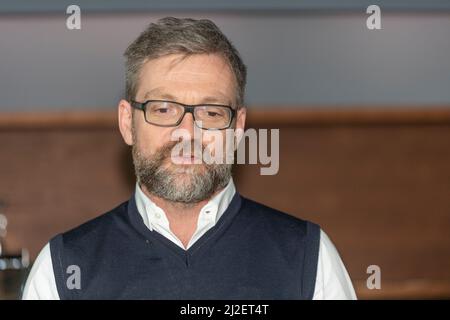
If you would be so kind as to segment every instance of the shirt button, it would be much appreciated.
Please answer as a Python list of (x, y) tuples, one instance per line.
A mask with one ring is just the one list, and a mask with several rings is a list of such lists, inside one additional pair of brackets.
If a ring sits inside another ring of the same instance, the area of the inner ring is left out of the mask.
[(158, 219), (162, 218), (161, 217), (160, 213), (156, 213), (156, 218)]

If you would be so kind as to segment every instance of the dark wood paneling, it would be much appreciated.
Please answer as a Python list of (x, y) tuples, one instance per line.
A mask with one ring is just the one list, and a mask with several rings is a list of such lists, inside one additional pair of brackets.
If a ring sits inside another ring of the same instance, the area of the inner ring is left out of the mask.
[[(260, 176), (258, 165), (238, 165), (235, 169), (235, 178), (239, 189), (244, 195), (297, 216), (319, 223), (337, 246), (361, 297), (450, 297), (450, 145), (450, 108), (432, 109), (420, 108), (393, 110), (361, 109), (350, 110), (300, 109), (281, 112), (273, 109), (249, 112), (249, 127), (280, 128), (280, 170), (276, 176)], [(38, 114), (0, 114), (0, 199), (8, 204), (7, 214), (10, 222), (7, 246), (12, 250), (26, 246), (34, 257), (51, 236), (73, 227), (110, 209), (128, 198), (134, 186), (130, 150), (123, 142), (117, 129), (115, 112), (107, 113), (90, 113)], [(371, 263), (382, 267), (382, 290), (377, 292), (365, 289), (366, 269)]]

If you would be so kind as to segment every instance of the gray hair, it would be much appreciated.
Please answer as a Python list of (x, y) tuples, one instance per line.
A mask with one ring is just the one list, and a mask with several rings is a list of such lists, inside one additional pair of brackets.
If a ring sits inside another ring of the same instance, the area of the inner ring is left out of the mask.
[(189, 18), (185, 18), (181, 19), (172, 17), (166, 17), (158, 20), (156, 23), (151, 23), (129, 46), (123, 55), (126, 57), (126, 99), (129, 100), (135, 99), (139, 83), (139, 76), (142, 65), (147, 61), (172, 54), (182, 54), (186, 56), (194, 54), (219, 54), (226, 60), (234, 74), (236, 81), (236, 103), (238, 108), (243, 107), (246, 81), (246, 67), (241, 58), (239, 53), (232, 44), (215, 24), (211, 21), (207, 19), (196, 20)]

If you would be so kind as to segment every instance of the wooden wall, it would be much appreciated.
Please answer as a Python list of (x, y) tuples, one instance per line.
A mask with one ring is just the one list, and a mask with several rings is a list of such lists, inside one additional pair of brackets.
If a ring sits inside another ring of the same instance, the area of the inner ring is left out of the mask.
[[(238, 188), (244, 195), (297, 216), (319, 223), (335, 243), (346, 265), (360, 298), (419, 298), (450, 297), (450, 108), (408, 108), (382, 109), (369, 107), (356, 109), (261, 109), (249, 112), (248, 127), (280, 129), (280, 170), (276, 176), (260, 176), (258, 165), (240, 165), (235, 168), (235, 178)], [(0, 114), (0, 201), (6, 202), (9, 221), (7, 244), (9, 251), (27, 247), (33, 258), (53, 235), (71, 228), (108, 210), (129, 198), (134, 186), (134, 178), (129, 148), (123, 143), (117, 128), (115, 112)], [(366, 268), (373, 264), (381, 266), (382, 275), (382, 290), (368, 290), (366, 286)]]

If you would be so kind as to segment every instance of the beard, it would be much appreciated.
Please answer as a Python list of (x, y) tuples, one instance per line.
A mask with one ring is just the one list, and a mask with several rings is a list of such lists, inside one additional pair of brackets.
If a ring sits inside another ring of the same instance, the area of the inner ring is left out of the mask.
[[(149, 156), (144, 154), (140, 149), (139, 144), (134, 134), (134, 142), (132, 149), (133, 161), (138, 182), (150, 193), (171, 202), (183, 204), (183, 205), (194, 204), (210, 198), (219, 190), (225, 187), (231, 178), (232, 164), (176, 164), (171, 161), (171, 153), (173, 148), (180, 141), (172, 141), (161, 147), (153, 154)], [(198, 151), (204, 152), (205, 146), (193, 140), (180, 142), (189, 144), (189, 150), (193, 145), (196, 152), (190, 154), (197, 154)]]

